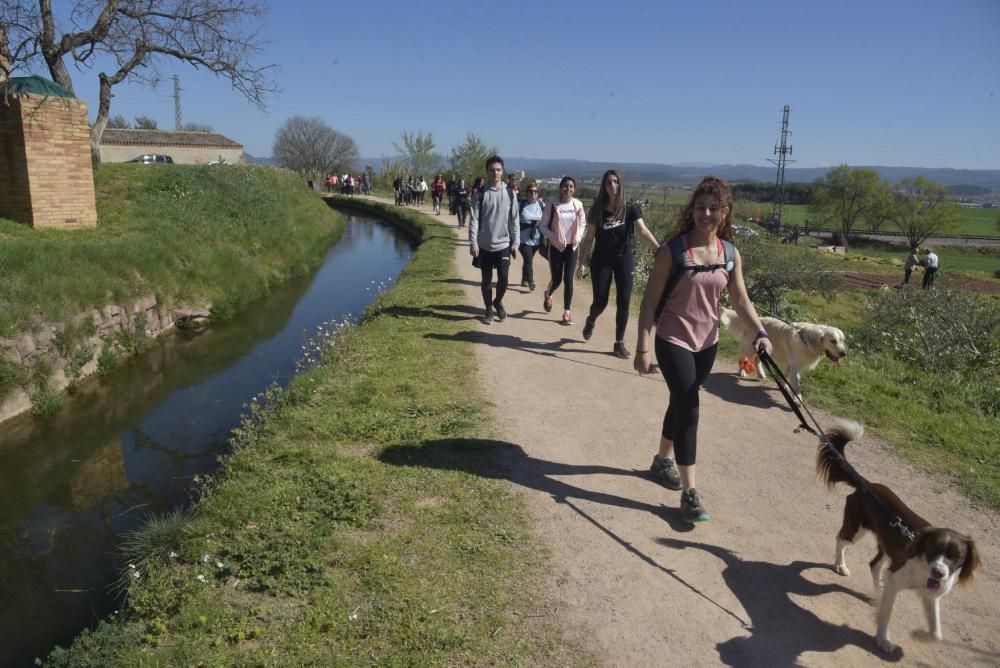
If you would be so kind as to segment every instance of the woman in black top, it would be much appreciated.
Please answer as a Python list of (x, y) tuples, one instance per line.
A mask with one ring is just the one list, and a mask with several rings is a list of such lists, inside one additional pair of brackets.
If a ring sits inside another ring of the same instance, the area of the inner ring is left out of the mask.
[[(608, 304), (612, 277), (616, 286), (616, 324), (613, 354), (624, 359), (630, 359), (630, 354), (623, 341), (628, 318), (633, 282), (634, 260), (633, 256), (634, 240), (637, 232), (655, 253), (660, 246), (643, 221), (641, 208), (637, 204), (627, 207), (623, 182), (618, 172), (612, 169), (604, 173), (599, 191), (588, 214), (586, 233), (581, 245), (581, 258), (586, 258), (592, 243), (594, 248), (590, 263), (593, 292), (593, 302), (590, 307), (583, 331), (584, 339), (589, 340), (592, 336), (597, 319)], [(582, 263), (579, 272), (582, 278)]]
[(458, 228), (464, 227), (470, 214), (470, 194), (466, 186), (464, 178), (458, 181), (453, 190), (452, 197), (453, 206), (458, 217)]

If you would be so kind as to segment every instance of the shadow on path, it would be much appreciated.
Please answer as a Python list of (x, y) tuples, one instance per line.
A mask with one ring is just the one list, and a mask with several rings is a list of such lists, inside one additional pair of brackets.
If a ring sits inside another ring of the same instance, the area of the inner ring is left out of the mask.
[(518, 445), (502, 441), (482, 439), (440, 439), (417, 444), (389, 446), (379, 454), (379, 460), (387, 464), (458, 471), (489, 478), (508, 480), (517, 485), (545, 493), (571, 510), (631, 554), (714, 606), (750, 633), (749, 637), (735, 637), (717, 646), (721, 663), (733, 666), (795, 666), (800, 655), (807, 652), (833, 652), (847, 645), (854, 645), (874, 654), (876, 650), (872, 634), (848, 627), (829, 624), (793, 602), (791, 595), (812, 597), (835, 593), (845, 594), (868, 603), (867, 597), (841, 585), (811, 583), (803, 577), (804, 571), (815, 568), (828, 570), (830, 565), (798, 561), (785, 565), (743, 560), (731, 551), (717, 546), (671, 538), (656, 539), (658, 544), (671, 549), (699, 549), (724, 562), (723, 578), (750, 618), (744, 620), (742, 611), (733, 611), (712, 598), (674, 569), (647, 553), (594, 517), (576, 502), (583, 501), (647, 513), (665, 521), (675, 533), (689, 532), (693, 527), (681, 519), (679, 510), (580, 487), (556, 478), (585, 475), (614, 475), (646, 478), (646, 472), (606, 466), (564, 464), (531, 457)]
[[(803, 577), (803, 572), (815, 568), (829, 571), (830, 565), (798, 561), (783, 565), (759, 561), (745, 561), (731, 551), (717, 546), (662, 537), (657, 542), (666, 547), (679, 550), (690, 549), (701, 550), (720, 559), (726, 565), (721, 576), (750, 617), (749, 637), (736, 637), (717, 645), (720, 661), (727, 666), (785, 666), (800, 665), (799, 656), (807, 652), (834, 652), (848, 645), (854, 645), (882, 659), (887, 657), (878, 653), (874, 642), (873, 633), (825, 622), (810, 611), (796, 604), (790, 596), (814, 597), (832, 593), (846, 594), (868, 603), (867, 597), (841, 585), (813, 583)], [(867, 612), (857, 621), (863, 625), (873, 625), (872, 615)]]

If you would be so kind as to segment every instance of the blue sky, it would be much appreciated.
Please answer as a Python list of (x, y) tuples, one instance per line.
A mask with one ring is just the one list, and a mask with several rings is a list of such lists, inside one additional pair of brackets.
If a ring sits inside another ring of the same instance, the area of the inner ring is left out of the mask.
[[(181, 78), (184, 121), (207, 123), (259, 156), (270, 155), (275, 130), (291, 115), (318, 116), (355, 139), (364, 157), (390, 155), (403, 130), (431, 132), (442, 154), (474, 132), (509, 156), (586, 159), (605, 162), (720, 163), (767, 164), (778, 138), (783, 105), (790, 105), (794, 166), (875, 165), (1000, 169), (1000, 0), (840, 0), (833, 2), (798, 0), (693, 1), (648, 0), (473, 3), (466, 0), (330, 2), (274, 1), (262, 34), (270, 42), (256, 62), (277, 64), (282, 91), (262, 113), (233, 92), (225, 81), (167, 62), (162, 68), (165, 81), (155, 90), (133, 85), (116, 87), (111, 114), (152, 116), (162, 128), (174, 127), (171, 74)], [(96, 75), (73, 72), (78, 94), (96, 106)]]

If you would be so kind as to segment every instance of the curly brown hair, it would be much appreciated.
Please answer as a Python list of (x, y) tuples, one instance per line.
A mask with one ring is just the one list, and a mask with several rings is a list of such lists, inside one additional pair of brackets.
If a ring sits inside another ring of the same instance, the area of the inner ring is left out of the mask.
[(718, 198), (720, 204), (725, 210), (722, 223), (717, 232), (717, 237), (732, 242), (732, 221), (733, 197), (731, 187), (724, 179), (714, 176), (704, 176), (693, 191), (689, 201), (679, 215), (670, 237), (679, 236), (688, 232), (694, 227), (693, 214), (695, 202), (701, 195), (708, 195)]

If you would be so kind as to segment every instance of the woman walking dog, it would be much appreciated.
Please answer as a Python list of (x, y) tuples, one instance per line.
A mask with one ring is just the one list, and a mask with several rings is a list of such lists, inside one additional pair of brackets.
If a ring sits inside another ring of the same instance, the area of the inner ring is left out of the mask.
[[(731, 243), (732, 191), (724, 180), (709, 175), (701, 180), (679, 217), (673, 233), (658, 251), (643, 299), (639, 320), (634, 367), (640, 374), (654, 374), (653, 352), (669, 389), (669, 403), (663, 422), (658, 452), (654, 457), (650, 472), (668, 489), (683, 490), (680, 507), (682, 517), (690, 523), (710, 519), (696, 488), (697, 429), (699, 418), (699, 390), (712, 368), (718, 347), (721, 295), (728, 287), (733, 308), (745, 322), (752, 323), (757, 331), (753, 349), (771, 353), (772, 346), (747, 294), (742, 273), (741, 258)], [(656, 330), (655, 342), (650, 340), (654, 326)]]

